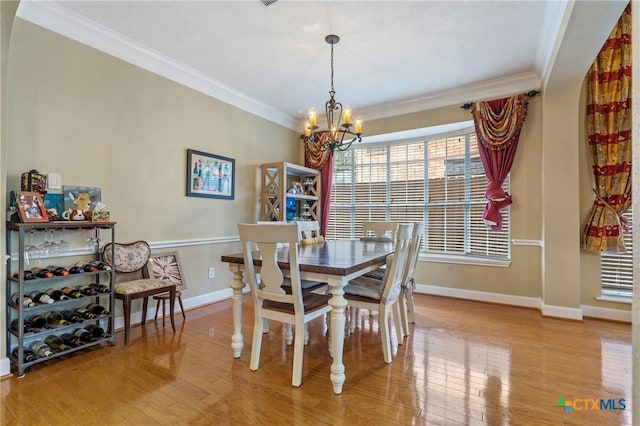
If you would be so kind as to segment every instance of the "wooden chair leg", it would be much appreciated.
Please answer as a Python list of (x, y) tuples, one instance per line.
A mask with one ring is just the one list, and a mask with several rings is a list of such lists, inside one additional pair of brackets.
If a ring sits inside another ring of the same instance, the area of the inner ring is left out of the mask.
[(162, 325), (164, 328), (165, 324), (166, 308), (166, 300), (162, 300)]
[(175, 305), (176, 293), (175, 287), (170, 291), (169, 310), (170, 316), (170, 320), (172, 327), (174, 334), (176, 330), (174, 316), (174, 309)]
[(156, 308), (154, 317), (154, 321), (157, 321), (157, 318), (161, 301), (160, 299), (157, 299), (156, 304)]
[(178, 296), (178, 300), (182, 314), (184, 320), (186, 320), (186, 316), (181, 296)]
[(143, 326), (146, 322), (147, 311), (148, 303), (148, 297), (144, 297), (143, 300), (142, 314), (141, 323)]
[(125, 299), (123, 299), (123, 307), (124, 323), (125, 338), (124, 347), (128, 346), (129, 341), (130, 327), (130, 320), (131, 308), (130, 303), (131, 301), (129, 297), (125, 297)]

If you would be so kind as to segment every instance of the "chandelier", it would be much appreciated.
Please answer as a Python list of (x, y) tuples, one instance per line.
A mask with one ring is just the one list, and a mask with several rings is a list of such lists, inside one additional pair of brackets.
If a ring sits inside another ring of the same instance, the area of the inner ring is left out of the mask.
[(329, 150), (332, 152), (335, 150), (343, 151), (348, 149), (354, 141), (361, 142), (362, 130), (362, 122), (358, 119), (353, 124), (350, 107), (343, 108), (342, 104), (335, 100), (334, 80), (333, 82), (334, 72), (333, 46), (339, 42), (340, 38), (336, 35), (330, 34), (325, 37), (325, 41), (331, 45), (331, 82), (330, 99), (326, 102), (325, 106), (327, 125), (327, 130), (319, 130), (317, 123), (317, 114), (314, 108), (310, 110), (308, 119), (305, 125), (304, 133), (301, 137), (306, 145), (311, 146), (315, 149), (323, 151)]

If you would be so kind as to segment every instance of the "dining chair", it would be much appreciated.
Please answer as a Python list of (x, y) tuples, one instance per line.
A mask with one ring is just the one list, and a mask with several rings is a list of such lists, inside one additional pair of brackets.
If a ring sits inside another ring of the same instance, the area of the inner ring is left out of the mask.
[(297, 221), (296, 223), (298, 227), (299, 235), (300, 240), (315, 238), (320, 237), (320, 225), (318, 221)]
[(413, 293), (415, 286), (414, 274), (420, 250), (424, 226), (424, 222), (414, 222), (409, 252), (401, 285), (402, 291), (399, 304), (400, 312), (400, 317), (404, 336), (409, 336), (409, 322), (415, 323), (415, 313), (413, 299)]
[[(254, 306), (254, 326), (250, 365), (251, 371), (256, 371), (259, 367), (264, 320), (272, 320), (295, 326), (292, 385), (301, 386), (302, 376), (303, 352), (305, 341), (306, 324), (313, 319), (323, 316), (331, 311), (331, 307), (328, 303), (330, 296), (313, 292), (303, 291), (300, 276), (300, 267), (298, 259), (299, 242), (299, 232), (297, 224), (285, 224), (278, 226), (255, 224), (238, 224), (238, 228), (243, 252), (245, 271), (245, 278), (250, 288)], [(277, 262), (277, 250), (283, 250), (288, 253), (290, 266), (287, 277)], [(256, 256), (261, 256), (260, 280), (258, 280), (254, 260)], [(286, 292), (283, 288), (284, 282), (289, 282), (291, 292)], [(251, 250), (257, 246), (257, 253)], [(278, 248), (279, 242), (283, 247)]]
[(390, 242), (394, 241), (398, 223), (397, 221), (363, 221), (362, 226), (363, 235), (361, 240), (368, 241)]
[(378, 311), (378, 318), (384, 361), (389, 364), (392, 360), (391, 339), (388, 314), (392, 311), (398, 343), (402, 342), (403, 334), (402, 325), (400, 319), (399, 300), (402, 290), (402, 282), (408, 257), (413, 227), (413, 223), (400, 223), (397, 228), (394, 253), (388, 256), (386, 260), (387, 267), (382, 280), (363, 276), (351, 280), (344, 288), (344, 297), (347, 301), (351, 316), (350, 325), (350, 330), (353, 331), (355, 327), (355, 314), (354, 309), (366, 309), (370, 311)]
[[(186, 320), (186, 315), (182, 299), (182, 292), (187, 289), (180, 263), (179, 255), (177, 251), (172, 251), (163, 253), (155, 253), (151, 255), (145, 267), (142, 271), (144, 278), (164, 279), (173, 281), (176, 285), (175, 297), (179, 305), (183, 319)], [(155, 294), (153, 298), (156, 302), (156, 308), (154, 318), (156, 322), (161, 305), (162, 307), (162, 325), (165, 326), (166, 305), (170, 297), (169, 293)]]
[[(143, 298), (141, 325), (145, 325), (148, 302), (148, 298), (159, 294), (166, 293), (170, 294), (170, 322), (175, 333), (174, 310), (174, 303), (176, 295), (176, 284), (170, 280), (146, 278), (118, 281), (115, 286), (115, 298), (123, 301), (123, 307), (125, 339), (124, 345), (128, 347), (130, 331), (131, 304), (133, 300)], [(146, 241), (137, 241), (132, 243), (110, 243), (106, 244), (102, 253), (103, 261), (112, 267), (118, 275), (132, 276), (140, 273), (147, 263), (151, 255), (151, 249)], [(112, 244), (114, 249), (113, 259), (111, 247)]]

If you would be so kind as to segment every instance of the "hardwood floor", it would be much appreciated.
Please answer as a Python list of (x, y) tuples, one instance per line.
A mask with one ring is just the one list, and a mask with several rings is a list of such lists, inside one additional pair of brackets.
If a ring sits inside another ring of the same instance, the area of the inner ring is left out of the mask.
[[(124, 349), (120, 332), (117, 346), (91, 349), (30, 367), (23, 378), (9, 377), (0, 382), (2, 403), (0, 421), (1, 425), (149, 425), (156, 424), (253, 425), (425, 425), (631, 425), (631, 325), (593, 320), (577, 322), (541, 317), (536, 310), (421, 295), (416, 295), (416, 324), (390, 364), (383, 363), (376, 316), (364, 317), (362, 327), (346, 338), (344, 352), (346, 379), (342, 395), (333, 395), (329, 379), (331, 359), (328, 353), (324, 322), (320, 319), (310, 324), (310, 342), (305, 349), (302, 387), (291, 387), (292, 347), (286, 346), (280, 324), (272, 323), (270, 332), (264, 336), (260, 369), (253, 373), (249, 368), (253, 313), (250, 297), (245, 296), (244, 348), (240, 359), (234, 359), (230, 348), (231, 324), (231, 302), (225, 301), (187, 312), (186, 322), (177, 314), (177, 333), (159, 322), (132, 328), (130, 346)], [(625, 400), (626, 409), (594, 409), (601, 400)], [(567, 413), (557, 404), (559, 396), (576, 404)]]

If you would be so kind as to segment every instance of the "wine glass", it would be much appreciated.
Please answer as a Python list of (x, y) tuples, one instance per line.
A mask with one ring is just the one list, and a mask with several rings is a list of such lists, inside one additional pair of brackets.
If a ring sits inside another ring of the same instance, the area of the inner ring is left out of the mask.
[(42, 256), (43, 252), (39, 247), (33, 244), (33, 237), (34, 231), (32, 230), (28, 232), (28, 242), (25, 248), (25, 263), (30, 265), (31, 260), (35, 260), (38, 257)]

